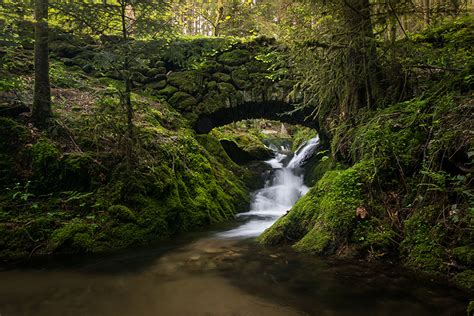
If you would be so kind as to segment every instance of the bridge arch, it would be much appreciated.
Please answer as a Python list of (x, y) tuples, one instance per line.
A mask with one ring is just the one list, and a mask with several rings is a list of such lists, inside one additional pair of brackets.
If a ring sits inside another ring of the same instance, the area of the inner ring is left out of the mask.
[(301, 125), (318, 130), (318, 125), (314, 120), (308, 119), (309, 111), (294, 111), (293, 105), (288, 102), (274, 100), (270, 101), (264, 101), (246, 102), (230, 107), (226, 107), (220, 108), (210, 113), (199, 114), (194, 124), (194, 128), (198, 134), (208, 134), (213, 128), (223, 126), (238, 121), (249, 119), (266, 119), (278, 121), (285, 123)]

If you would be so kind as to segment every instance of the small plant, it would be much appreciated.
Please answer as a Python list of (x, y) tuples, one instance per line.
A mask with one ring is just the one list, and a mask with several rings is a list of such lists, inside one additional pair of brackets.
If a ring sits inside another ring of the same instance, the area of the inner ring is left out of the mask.
[(28, 202), (29, 199), (35, 196), (35, 195), (29, 192), (31, 181), (27, 181), (23, 186), (21, 183), (16, 183), (14, 187), (12, 188), (7, 188), (8, 191), (10, 191), (11, 197), (11, 199), (15, 201), (19, 200), (23, 202)]

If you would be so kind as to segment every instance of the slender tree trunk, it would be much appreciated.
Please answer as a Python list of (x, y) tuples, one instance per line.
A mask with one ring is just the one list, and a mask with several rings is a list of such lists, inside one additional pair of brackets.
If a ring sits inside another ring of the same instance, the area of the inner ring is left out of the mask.
[(223, 2), (222, 0), (218, 0), (217, 3), (216, 13), (216, 17), (214, 25), (214, 36), (219, 36), (220, 34), (220, 24), (221, 24), (224, 13), (224, 7)]
[[(128, 140), (127, 149), (127, 158), (131, 161), (133, 151), (134, 129), (133, 119), (134, 115), (133, 107), (131, 101), (131, 87), (130, 70), (130, 66), (129, 53), (127, 48), (124, 48), (127, 50), (123, 53), (125, 54), (123, 66), (124, 78), (124, 83), (125, 89), (122, 102), (126, 110), (127, 120), (127, 136)], [(125, 1), (121, 3), (121, 11), (122, 33), (123, 44), (127, 46), (128, 36), (126, 14), (127, 3)]]
[(424, 16), (424, 20), (427, 25), (429, 25), (431, 20), (431, 11), (430, 0), (424, 0), (423, 3)]
[(44, 126), (48, 119), (52, 115), (51, 106), (51, 95), (49, 77), (48, 39), (48, 0), (35, 0), (35, 35), (34, 56), (35, 72), (34, 95), (32, 113), (33, 120), (40, 126)]
[(373, 107), (381, 93), (380, 80), (380, 73), (375, 46), (372, 22), (371, 21), (371, 10), (369, 0), (344, 0), (343, 16), (350, 29), (350, 37), (347, 42), (351, 43), (351, 48), (348, 54), (347, 65), (352, 69), (348, 69), (347, 84), (347, 91), (351, 91), (347, 98), (343, 103), (344, 107), (341, 109), (344, 113), (349, 114), (364, 106)]

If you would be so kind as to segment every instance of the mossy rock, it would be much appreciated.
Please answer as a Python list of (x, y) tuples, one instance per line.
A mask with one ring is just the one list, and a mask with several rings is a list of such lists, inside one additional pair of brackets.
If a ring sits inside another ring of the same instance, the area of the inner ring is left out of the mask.
[(357, 226), (352, 237), (354, 243), (361, 245), (364, 249), (369, 250), (373, 253), (376, 251), (382, 254), (396, 247), (396, 243), (397, 235), (390, 225), (382, 220), (376, 217), (371, 217), (371, 218), (363, 220), (357, 223)]
[(6, 155), (0, 154), (0, 185), (3, 184), (11, 183), (14, 181), (15, 177), (14, 167), (15, 165), (14, 158), (9, 155)]
[(472, 245), (466, 245), (468, 246), (464, 246), (453, 248), (452, 252), (455, 258), (461, 263), (469, 266), (473, 266), (474, 264), (474, 246)]
[(198, 108), (201, 113), (213, 113), (213, 112), (222, 108), (228, 107), (230, 104), (229, 97), (224, 94), (219, 93), (215, 91), (212, 91), (205, 95), (203, 99), (199, 104)]
[(149, 79), (148, 77), (139, 72), (134, 72), (131, 77), (131, 80), (138, 83), (147, 83)]
[(190, 71), (176, 72), (171, 73), (168, 77), (168, 82), (172, 85), (185, 92), (192, 94), (199, 92), (203, 85), (203, 78), (202, 74), (196, 71), (188, 70)]
[(169, 97), (170, 97), (179, 90), (177, 88), (170, 85), (167, 85), (167, 86), (157, 92), (158, 95), (163, 95)]
[(202, 72), (207, 73), (213, 73), (217, 72), (222, 71), (223, 67), (222, 65), (214, 60), (205, 60), (196, 66), (196, 69)]
[(147, 84), (147, 88), (154, 90), (158, 90), (160, 91), (166, 87), (167, 85), (167, 81), (165, 80), (160, 80), (162, 81), (157, 81)]
[(423, 270), (430, 273), (438, 273), (444, 269), (446, 251), (442, 246), (443, 230), (441, 225), (433, 224), (433, 218), (437, 213), (433, 207), (427, 207), (418, 210), (409, 217), (404, 223), (404, 228), (406, 235), (400, 245), (400, 251), (406, 265), (412, 268)]
[(220, 82), (229, 82), (231, 80), (231, 76), (230, 75), (223, 73), (220, 72), (212, 74), (212, 77), (215, 81)]
[(28, 130), (24, 126), (19, 124), (13, 120), (5, 117), (0, 117), (0, 152), (5, 153), (15, 149), (24, 144), (27, 140), (29, 135)]
[(94, 227), (82, 220), (76, 219), (65, 224), (61, 227), (55, 230), (52, 234), (47, 247), (49, 251), (56, 251), (60, 249), (65, 252), (85, 252), (93, 250), (95, 241), (93, 237)]
[(4, 259), (9, 260), (20, 258), (28, 256), (31, 250), (31, 240), (28, 236), (28, 232), (26, 231), (24, 226), (20, 225), (9, 225), (4, 223), (0, 223), (0, 258)]
[(246, 69), (242, 68), (241, 68), (233, 70), (231, 76), (233, 81), (235, 85), (238, 89), (246, 89), (251, 87), (252, 86), (252, 82), (250, 82), (249, 74)]
[(220, 82), (222, 83), (218, 83), (217, 86), (220, 92), (225, 95), (228, 96), (232, 96), (236, 91), (235, 87), (232, 84), (224, 82)]
[(71, 58), (76, 56), (80, 54), (83, 50), (83, 48), (77, 46), (64, 41), (54, 41), (49, 44), (49, 48), (56, 56), (61, 57)]
[(137, 220), (135, 213), (132, 210), (125, 206), (121, 205), (114, 205), (110, 207), (109, 206), (108, 212), (112, 218), (114, 218), (120, 221), (125, 223), (134, 222)]
[(217, 82), (215, 81), (209, 81), (207, 84), (207, 90), (213, 90), (217, 88)]
[(150, 68), (146, 73), (146, 75), (150, 78), (155, 78), (155, 76), (160, 75), (166, 75), (167, 71), (168, 70), (164, 67), (160, 67), (156, 68)]
[(90, 188), (93, 174), (95, 174), (94, 167), (96, 163), (90, 154), (82, 153), (70, 153), (65, 155), (61, 158), (60, 165), (61, 174), (60, 175), (60, 180), (64, 190), (65, 188), (73, 189), (86, 190)]
[(474, 291), (474, 270), (466, 270), (462, 272), (457, 274), (453, 277), (454, 282), (461, 288), (465, 289), (469, 291)]
[(190, 111), (198, 104), (197, 100), (191, 95), (187, 93), (179, 91), (178, 91), (169, 99), (169, 103), (174, 107), (177, 109), (181, 110)]
[(232, 66), (239, 66), (244, 64), (248, 61), (250, 60), (251, 56), (250, 52), (246, 50), (239, 49), (235, 49), (237, 50), (234, 50), (222, 53), (218, 58), (219, 62), (225, 65)]
[(268, 64), (266, 64), (260, 61), (254, 60), (251, 61), (246, 63), (245, 66), (245, 67), (249, 73), (266, 73), (268, 70)]
[(472, 301), (470, 301), (467, 308), (467, 316), (473, 316), (474, 314), (474, 300)]
[(33, 169), (35, 172), (46, 175), (50, 172), (57, 169), (60, 156), (60, 152), (56, 145), (46, 138), (41, 138), (38, 142), (33, 145), (31, 149)]

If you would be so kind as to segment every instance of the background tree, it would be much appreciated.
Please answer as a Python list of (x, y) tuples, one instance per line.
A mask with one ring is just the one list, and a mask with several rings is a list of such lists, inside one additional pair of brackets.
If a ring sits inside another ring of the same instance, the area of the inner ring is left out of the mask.
[(34, 121), (36, 121), (39, 126), (44, 126), (49, 117), (52, 115), (51, 108), (51, 92), (49, 78), (48, 38), (49, 34), (48, 27), (48, 0), (35, 0), (35, 36), (34, 57), (35, 73), (34, 94), (32, 114)]
[(104, 0), (93, 2), (69, 3), (59, 3), (55, 5), (58, 21), (67, 21), (68, 27), (76, 34), (91, 35), (102, 41), (101, 53), (96, 59), (96, 66), (107, 72), (116, 72), (123, 82), (123, 88), (119, 91), (121, 108), (125, 114), (127, 131), (125, 139), (126, 159), (131, 162), (133, 154), (133, 145), (135, 141), (134, 108), (132, 101), (132, 78), (134, 74), (134, 63), (140, 63), (140, 58), (135, 57), (134, 45), (141, 39), (151, 39), (170, 31), (170, 26), (167, 13), (168, 7), (164, 1), (158, 0)]

